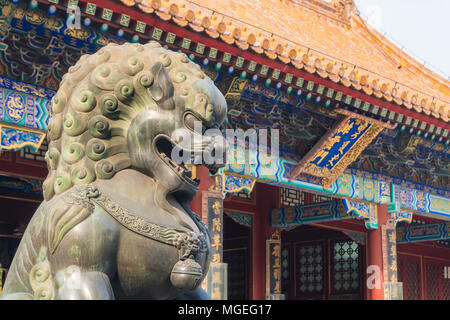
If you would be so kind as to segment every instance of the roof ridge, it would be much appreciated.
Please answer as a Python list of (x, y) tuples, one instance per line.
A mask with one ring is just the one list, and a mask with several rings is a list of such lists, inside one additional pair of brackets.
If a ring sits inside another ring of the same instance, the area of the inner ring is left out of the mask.
[[(406, 70), (416, 76), (418, 71), (431, 80), (438, 80), (440, 84), (446, 87), (446, 91), (442, 92), (450, 97), (450, 81), (442, 76), (426, 67), (426, 66), (400, 48), (394, 43), (387, 38), (369, 24), (360, 16), (356, 14), (352, 16), (357, 22), (361, 23), (366, 30), (374, 40), (390, 49), (390, 56), (392, 60), (392, 53), (394, 53), (399, 59), (404, 60), (403, 62), (411, 63), (416, 70), (410, 70), (408, 65), (404, 65), (401, 61), (395, 61), (401, 68), (406, 67), (405, 71)], [(384, 55), (386, 52), (382, 48)]]
[[(323, 78), (328, 78), (347, 87), (352, 86), (370, 96), (375, 96), (427, 115), (449, 122), (450, 114), (450, 96), (447, 81), (427, 68), (418, 65), (416, 61), (378, 33), (371, 32), (379, 38), (362, 41), (367, 30), (361, 26), (361, 17), (357, 18), (358, 12), (352, 0), (331, 0), (329, 4), (336, 7), (337, 13), (350, 16), (350, 23), (346, 24), (306, 8), (310, 3), (326, 3), (322, 0), (244, 0), (237, 1), (231, 0), (215, 3), (214, 7), (206, 0), (172, 0), (162, 1), (120, 0), (124, 5), (137, 7), (146, 14), (154, 13), (165, 21), (171, 21), (179, 26), (190, 28), (196, 32), (235, 46), (244, 51), (251, 50), (274, 61), (278, 60), (287, 65), (291, 64), (297, 69), (303, 69), (312, 74), (316, 73)], [(392, 56), (396, 57), (405, 64), (400, 68), (392, 65)], [(289, 4), (297, 5), (300, 10), (290, 10)], [(255, 15), (255, 10), (264, 10)], [(376, 49), (377, 44), (382, 47)], [(388, 54), (382, 54), (387, 50)]]

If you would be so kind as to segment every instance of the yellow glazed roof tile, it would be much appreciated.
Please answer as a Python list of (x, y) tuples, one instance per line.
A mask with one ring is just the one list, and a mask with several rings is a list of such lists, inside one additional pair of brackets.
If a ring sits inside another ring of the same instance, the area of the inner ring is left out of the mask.
[(135, 6), (147, 13), (155, 13), (164, 20), (170, 20), (183, 27), (189, 27), (197, 32), (204, 32), (211, 37), (220, 39), (229, 44), (234, 44), (244, 50), (252, 50), (309, 72), (318, 74), (331, 80), (375, 96), (435, 117), (448, 122), (450, 115), (450, 82), (429, 70), (390, 42), (358, 16), (351, 0), (332, 0), (328, 2), (321, 0), (224, 0), (220, 1), (202, 0), (155, 0), (151, 1), (133, 0), (119, 0), (127, 6)]

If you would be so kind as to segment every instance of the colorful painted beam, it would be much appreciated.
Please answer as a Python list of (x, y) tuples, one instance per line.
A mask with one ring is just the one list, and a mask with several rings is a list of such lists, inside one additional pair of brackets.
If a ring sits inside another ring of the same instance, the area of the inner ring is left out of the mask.
[[(250, 191), (256, 181), (287, 187), (340, 196), (356, 200), (362, 200), (377, 203), (399, 202), (401, 208), (427, 214), (432, 214), (444, 219), (450, 219), (450, 191), (433, 188), (374, 173), (351, 168), (341, 175), (325, 190), (321, 184), (321, 178), (302, 173), (292, 180), (291, 173), (298, 164), (293, 161), (277, 157), (273, 158), (269, 155), (248, 149), (242, 142), (238, 142), (234, 158), (226, 165), (222, 191), (227, 192)], [(0, 76), (0, 109), (1, 149), (16, 150), (25, 147), (30, 147), (37, 150), (43, 141), (49, 118), (50, 98), (54, 95), (54, 91), (27, 84)]]
[(54, 91), (17, 81), (1, 76), (0, 77), (0, 149), (9, 150), (18, 150), (22, 148), (28, 147), (38, 151), (45, 137), (45, 131), (47, 127), (49, 119), (50, 98), (56, 93)]
[(224, 174), (223, 171), (220, 177), (222, 182), (222, 194), (224, 199), (227, 194), (239, 192), (243, 191), (246, 192), (251, 193), (256, 182), (256, 179), (236, 175), (228, 174)]
[(282, 208), (272, 209), (270, 213), (270, 226), (277, 228), (288, 228), (313, 223), (323, 222), (337, 220), (346, 219), (354, 216), (358, 216), (359, 212), (351, 212), (345, 209), (342, 200), (332, 201), (314, 204)]
[(423, 213), (430, 213), (436, 216), (445, 218), (449, 216), (450, 210), (450, 201), (448, 197), (444, 197), (437, 195), (431, 194), (423, 191), (397, 185), (391, 185), (392, 195), (392, 201), (400, 203), (400, 207), (416, 211)]
[(46, 130), (50, 116), (49, 113), (50, 101), (55, 93), (55, 91), (39, 87), (4, 77), (0, 75), (0, 122), (2, 122), (16, 126), (44, 131)]
[(444, 222), (440, 223), (436, 223), (420, 225), (411, 225), (403, 227), (397, 227), (396, 231), (397, 235), (397, 243), (416, 242), (438, 240), (446, 240), (450, 239), (450, 222)]
[(18, 150), (25, 147), (32, 148), (35, 152), (39, 149), (41, 145), (44, 140), (46, 134), (40, 131), (27, 128), (22, 128), (8, 125), (0, 123), (0, 150)]
[(343, 204), (346, 212), (353, 215), (364, 219), (365, 221), (366, 228), (370, 230), (377, 229), (378, 227), (378, 221), (376, 205), (372, 203), (369, 204), (352, 200), (346, 199), (342, 199)]
[(257, 152), (256, 150), (247, 148), (238, 141), (235, 146), (235, 150), (229, 153), (233, 155), (224, 169), (225, 175), (236, 175), (269, 184), (323, 194), (336, 196), (354, 200), (361, 200), (374, 203), (383, 203), (398, 202), (402, 211), (412, 211), (450, 221), (450, 191), (426, 186), (391, 177), (352, 168), (341, 175), (325, 190), (321, 184), (321, 178), (302, 173), (294, 179), (290, 179), (291, 174), (298, 164), (294, 161)]
[(398, 222), (404, 222), (411, 223), (413, 216), (413, 212), (411, 211), (402, 210), (400, 206), (400, 203), (396, 202), (392, 202), (387, 204), (387, 212), (390, 213), (392, 219), (395, 226)]
[(340, 122), (321, 139), (316, 144), (302, 159), (292, 173), (291, 179), (296, 178), (301, 172), (322, 178), (321, 183), (326, 190), (361, 153), (384, 128), (394, 129), (392, 126), (376, 120), (353, 113), (343, 109), (336, 109), (335, 111), (346, 116)]

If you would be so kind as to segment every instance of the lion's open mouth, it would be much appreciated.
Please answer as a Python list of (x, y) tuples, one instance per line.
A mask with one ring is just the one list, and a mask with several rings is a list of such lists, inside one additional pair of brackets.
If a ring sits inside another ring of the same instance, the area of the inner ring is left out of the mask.
[(155, 145), (157, 152), (158, 156), (176, 173), (184, 180), (190, 184), (198, 187), (200, 180), (196, 178), (192, 178), (192, 170), (190, 165), (186, 166), (186, 164), (194, 163), (194, 155), (192, 152), (190, 160), (193, 162), (186, 163), (182, 160), (178, 163), (172, 159), (172, 152), (175, 146), (175, 144), (171, 139), (164, 135), (158, 135), (155, 139)]

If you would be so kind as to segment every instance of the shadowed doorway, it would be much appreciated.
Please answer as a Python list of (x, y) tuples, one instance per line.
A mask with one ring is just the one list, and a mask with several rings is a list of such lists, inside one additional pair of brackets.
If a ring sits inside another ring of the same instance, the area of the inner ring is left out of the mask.
[(228, 264), (228, 300), (244, 300), (249, 298), (249, 277), (251, 250), (251, 215), (224, 211), (224, 234), (223, 261)]

